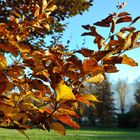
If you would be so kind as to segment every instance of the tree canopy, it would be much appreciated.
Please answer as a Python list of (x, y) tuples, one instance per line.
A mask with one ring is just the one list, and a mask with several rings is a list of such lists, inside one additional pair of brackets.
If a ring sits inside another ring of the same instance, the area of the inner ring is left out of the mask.
[[(56, 44), (51, 46), (47, 46), (44, 44), (42, 39), (46, 36), (55, 32), (62, 32), (64, 28), (60, 20), (79, 14), (88, 9), (92, 2), (93, 1), (81, 0), (5, 0), (1, 0), (0, 5), (0, 86), (0, 118), (1, 126), (15, 128), (24, 134), (24, 130), (38, 126), (43, 129), (47, 129), (49, 132), (51, 128), (62, 134), (65, 134), (63, 123), (76, 129), (80, 127), (78, 123), (73, 120), (74, 117), (79, 118), (78, 114), (76, 114), (76, 110), (78, 107), (78, 103), (81, 102), (93, 106), (95, 102), (99, 101), (96, 97), (91, 94), (86, 94), (80, 93), (80, 89), (83, 85), (83, 83), (88, 82), (95, 84), (102, 82), (105, 78), (105, 73), (109, 73), (118, 72), (116, 64), (126, 64), (132, 66), (137, 66), (137, 64), (134, 60), (123, 53), (138, 46), (139, 32), (133, 25), (140, 17), (133, 19), (129, 13), (125, 12), (115, 12), (102, 20), (97, 22), (92, 25), (83, 25), (83, 28), (87, 31), (81, 35), (84, 36), (92, 36), (94, 42), (97, 46), (96, 50), (84, 48), (78, 49), (80, 50), (71, 51), (62, 44)], [(105, 38), (97, 32), (96, 26), (98, 26), (110, 28), (109, 36)], [(122, 27), (118, 32), (114, 29), (118, 24), (128, 22), (130, 23), (128, 27)], [(126, 3), (118, 4), (117, 7), (118, 11), (124, 7)], [(77, 53), (83, 55), (84, 59), (78, 58)]]

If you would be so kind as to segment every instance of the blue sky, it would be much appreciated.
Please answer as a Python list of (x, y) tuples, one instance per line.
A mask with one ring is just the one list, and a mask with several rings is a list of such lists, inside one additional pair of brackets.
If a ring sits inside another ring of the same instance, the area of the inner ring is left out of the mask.
[[(88, 36), (84, 37), (81, 37), (81, 34), (86, 31), (80, 26), (83, 25), (89, 24), (91, 25), (97, 21), (102, 19), (108, 16), (108, 14), (112, 13), (116, 11), (116, 5), (118, 2), (118, 0), (94, 0), (94, 4), (93, 5), (89, 10), (89, 11), (84, 13), (83, 15), (79, 15), (75, 17), (71, 18), (65, 21), (69, 24), (68, 25), (66, 31), (64, 32), (64, 36), (63, 41), (65, 42), (70, 39), (71, 41), (70, 45), (71, 49), (76, 49), (77, 47), (82, 48), (83, 46), (83, 39), (85, 39), (85, 43), (84, 47), (95, 49), (96, 47), (93, 43), (93, 38)], [(132, 83), (136, 78), (140, 77), (140, 66), (136, 67), (132, 67), (125, 65), (118, 65), (118, 70), (119, 68), (120, 72), (112, 74), (109, 74), (110, 79), (111, 81), (115, 81), (119, 79), (119, 78), (128, 80), (128, 82)], [(140, 0), (126, 0), (128, 3), (125, 8), (123, 8), (120, 12), (126, 11), (125, 12), (131, 13), (132, 17), (134, 18), (138, 16), (140, 16), (140, 10), (139, 6), (140, 4)], [(135, 50), (128, 51), (127, 55), (133, 58), (140, 64), (140, 58), (139, 53), (140, 55), (140, 49), (133, 49)], [(102, 35), (106, 35), (108, 30), (101, 27), (96, 29), (100, 31), (98, 32), (102, 34)], [(140, 22), (139, 20), (137, 24), (134, 25), (136, 26), (139, 31), (140, 29)], [(120, 2), (124, 2), (125, 1), (120, 0)]]

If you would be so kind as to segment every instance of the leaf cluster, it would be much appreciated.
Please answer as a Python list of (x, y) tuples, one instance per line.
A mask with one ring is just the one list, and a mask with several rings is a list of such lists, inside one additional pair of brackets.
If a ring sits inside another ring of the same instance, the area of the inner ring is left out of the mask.
[[(0, 11), (2, 14), (0, 17), (2, 19), (0, 25), (0, 97), (0, 118), (1, 126), (6, 127), (11, 127), (17, 129), (24, 134), (24, 130), (32, 128), (36, 126), (49, 131), (53, 129), (62, 134), (65, 134), (63, 123), (76, 129), (80, 127), (78, 123), (73, 120), (74, 117), (79, 118), (78, 114), (76, 112), (79, 102), (81, 102), (94, 107), (94, 102), (100, 102), (97, 98), (91, 94), (84, 94), (80, 92), (80, 88), (82, 87), (84, 82), (90, 82), (96, 84), (102, 82), (105, 78), (105, 73), (117, 72), (116, 64), (127, 64), (131, 66), (137, 66), (137, 63), (131, 58), (125, 55), (120, 55), (125, 51), (135, 48), (138, 40), (139, 32), (135, 28), (130, 26), (127, 28), (121, 28), (118, 33), (114, 33), (116, 25), (123, 22), (129, 21), (131, 25), (139, 19), (138, 18), (131, 20), (130, 14), (123, 12), (119, 14), (113, 14), (103, 20), (96, 23), (92, 26), (88, 25), (82, 26), (89, 31), (82, 35), (90, 35), (94, 37), (94, 43), (97, 44), (98, 50), (89, 49), (83, 48), (76, 51), (69, 51), (63, 44), (57, 44), (50, 46), (46, 46), (42, 48), (35, 45), (31, 42), (38, 37), (43, 36), (53, 30), (54, 24), (57, 23), (56, 19), (64, 12), (64, 16), (73, 16), (78, 13), (87, 9), (91, 2), (81, 0), (78, 4), (78, 1), (60, 1), (44, 0), (39, 1), (33, 0), (8, 0), (6, 1), (1, 1), (0, 6), (1, 7)], [(98, 33), (94, 25), (106, 27), (111, 27), (111, 32), (107, 40)], [(83, 54), (84, 60), (77, 57), (77, 53)], [(67, 5), (69, 5), (66, 9), (62, 9)], [(73, 6), (74, 7), (70, 7), (70, 2)], [(78, 6), (73, 9), (76, 4)], [(124, 33), (128, 34), (124, 37)], [(8, 59), (7, 55), (11, 56)]]

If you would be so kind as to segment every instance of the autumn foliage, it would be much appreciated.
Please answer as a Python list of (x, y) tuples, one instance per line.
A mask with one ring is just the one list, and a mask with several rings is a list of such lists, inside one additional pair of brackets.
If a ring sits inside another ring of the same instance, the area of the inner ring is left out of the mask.
[[(67, 49), (64, 45), (60, 44), (49, 46), (45, 46), (43, 40), (45, 36), (57, 32), (62, 32), (65, 26), (60, 22), (66, 18), (80, 14), (87, 9), (92, 3), (92, 1), (80, 0), (70, 1), (72, 0), (2, 0), (0, 3), (0, 80), (0, 122), (2, 127), (8, 127), (15, 128), (24, 134), (24, 130), (38, 126), (43, 129), (47, 129), (48, 130), (53, 129), (62, 134), (65, 134), (65, 129), (63, 125), (64, 124), (77, 129), (81, 126), (72, 118), (79, 118), (78, 114), (76, 114), (76, 110), (78, 107), (78, 103), (81, 102), (93, 106), (94, 102), (98, 102), (97, 98), (91, 94), (84, 94), (79, 92), (84, 82), (90, 82), (96, 84), (103, 81), (105, 78), (105, 73), (110, 73), (117, 72), (116, 64), (126, 64), (132, 66), (137, 66), (137, 64), (134, 60), (123, 53), (128, 50), (135, 48), (139, 45), (138, 41), (139, 33), (133, 25), (140, 17), (138, 17), (133, 20), (130, 14), (126, 12), (117, 13), (115, 12), (104, 19), (95, 23), (92, 25), (83, 25), (83, 28), (87, 31), (81, 35), (84, 36), (92, 36), (94, 42), (97, 46), (96, 50), (83, 48), (72, 52)], [(106, 27), (110, 28), (109, 36), (105, 39), (102, 35), (98, 33), (96, 26)], [(130, 23), (128, 27), (122, 27), (119, 31), (115, 31), (117, 24), (128, 22)], [(117, 9), (122, 9), (127, 3), (118, 4)], [(84, 56), (84, 60), (77, 57), (78, 52), (79, 53)]]

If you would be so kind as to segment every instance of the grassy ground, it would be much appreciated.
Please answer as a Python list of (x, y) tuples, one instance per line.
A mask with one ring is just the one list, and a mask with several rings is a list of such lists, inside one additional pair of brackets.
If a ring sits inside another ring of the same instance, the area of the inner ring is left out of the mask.
[[(140, 128), (139, 130), (137, 129), (102, 129), (92, 128), (94, 129), (90, 129), (72, 130), (68, 129), (67, 132), (66, 136), (63, 136), (58, 134), (54, 132), (53, 131), (49, 133), (49, 132), (41, 130), (35, 129), (26, 131), (26, 133), (30, 138), (32, 140), (140, 140)], [(0, 129), (0, 140), (27, 140), (27, 138), (23, 135), (17, 131), (16, 130)]]

